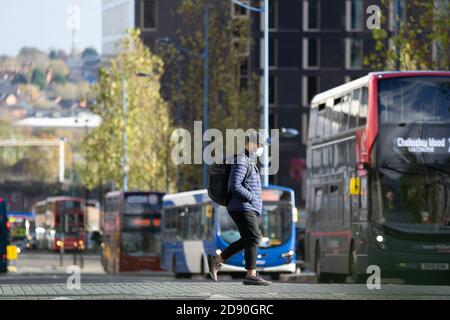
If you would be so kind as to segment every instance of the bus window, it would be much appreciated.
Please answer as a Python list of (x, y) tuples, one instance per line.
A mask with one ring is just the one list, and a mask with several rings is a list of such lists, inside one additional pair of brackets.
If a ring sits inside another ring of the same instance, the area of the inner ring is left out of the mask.
[(447, 77), (413, 77), (409, 78), (403, 78), (387, 79), (379, 82), (379, 101), (380, 123), (386, 123), (449, 123), (450, 121), (450, 113), (448, 109), (450, 101), (450, 82)]
[(316, 221), (314, 222), (318, 222), (321, 220), (320, 217), (320, 213), (322, 209), (323, 192), (322, 188), (318, 187), (320, 188), (315, 188), (314, 208), (314, 214), (313, 219)]
[(341, 109), (342, 113), (340, 127), (340, 132), (348, 130), (349, 115), (350, 109), (350, 95), (345, 95), (342, 99), (342, 104)]
[(325, 170), (325, 171), (329, 171), (328, 170), (330, 163), (330, 158), (329, 147), (327, 146), (322, 148), (322, 161), (323, 159), (322, 165)]
[(201, 228), (201, 223), (200, 221), (202, 212), (202, 208), (199, 206), (194, 206), (196, 207), (191, 207), (188, 209), (187, 226), (187, 233), (185, 239), (186, 240), (200, 240), (202, 239)]
[(319, 104), (318, 114), (317, 127), (316, 136), (319, 138), (323, 138), (324, 136), (325, 125), (326, 119), (326, 111), (325, 104), (321, 104), (320, 106)]
[(316, 133), (318, 112), (318, 108), (316, 107), (312, 107), (311, 110), (310, 114), (309, 127), (309, 138), (311, 139), (316, 138)]
[(367, 121), (368, 105), (368, 90), (367, 86), (362, 88), (361, 101), (359, 115), (359, 126), (365, 126)]
[(348, 158), (347, 143), (343, 142), (337, 144), (338, 151), (337, 152), (338, 163), (338, 167), (341, 167), (348, 163)]
[(329, 209), (331, 214), (331, 218), (330, 220), (334, 222), (340, 222), (340, 199), (339, 186), (336, 184), (332, 184), (330, 185), (329, 186)]
[(325, 115), (324, 134), (325, 137), (330, 137), (332, 128), (331, 130), (333, 119), (333, 104), (334, 100), (332, 99), (328, 99), (326, 104)]
[(358, 119), (360, 103), (360, 89), (355, 89), (352, 93), (350, 105), (350, 111), (349, 128), (352, 129), (356, 128), (358, 125)]
[(355, 145), (355, 142), (354, 140), (350, 142), (348, 147), (349, 147), (348, 153), (349, 157), (349, 163), (351, 168), (354, 169), (356, 165)]
[(332, 123), (331, 134), (334, 135), (338, 133), (340, 128), (341, 114), (341, 98), (338, 98), (334, 100), (334, 104), (332, 113), (333, 115), (332, 119)]
[(316, 173), (319, 173), (322, 166), (322, 153), (320, 149), (317, 149), (313, 150), (313, 166), (314, 170), (312, 170)]

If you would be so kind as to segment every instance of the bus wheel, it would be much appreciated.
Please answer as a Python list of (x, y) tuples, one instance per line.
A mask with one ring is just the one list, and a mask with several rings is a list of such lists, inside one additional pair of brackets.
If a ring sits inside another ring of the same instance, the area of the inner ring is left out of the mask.
[(346, 275), (344, 274), (333, 274), (332, 278), (332, 282), (335, 283), (345, 283), (346, 281)]
[(314, 270), (316, 274), (317, 280), (318, 282), (323, 283), (329, 283), (330, 281), (330, 279), (329, 274), (321, 272), (321, 255), (320, 246), (318, 243), (316, 247), (315, 258), (315, 266)]
[(366, 280), (364, 275), (363, 274), (359, 274), (357, 270), (356, 253), (352, 246), (350, 257), (350, 274), (352, 279), (354, 283), (364, 283), (365, 281)]

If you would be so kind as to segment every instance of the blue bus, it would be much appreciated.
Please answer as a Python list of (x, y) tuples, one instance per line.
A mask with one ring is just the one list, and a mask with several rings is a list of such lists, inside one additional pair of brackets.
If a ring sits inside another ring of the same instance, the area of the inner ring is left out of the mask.
[[(204, 274), (208, 273), (207, 258), (209, 254), (218, 254), (231, 243), (239, 239), (240, 235), (235, 224), (229, 215), (225, 207), (215, 204), (209, 197), (206, 189), (164, 195), (163, 199), (161, 264), (163, 269), (171, 271), (177, 276), (181, 275)], [(294, 272), (296, 268), (295, 246), (296, 242), (295, 228), (297, 219), (297, 211), (295, 205), (294, 190), (278, 186), (263, 187), (263, 213), (260, 220), (261, 236), (257, 259), (257, 268), (259, 272), (276, 274)], [(244, 272), (244, 255), (243, 251), (228, 259), (221, 269), (225, 273)]]
[(7, 257), (8, 233), (8, 223), (9, 225), (7, 214), (7, 210), (6, 203), (4, 199), (0, 197), (0, 273), (6, 273), (7, 271)]

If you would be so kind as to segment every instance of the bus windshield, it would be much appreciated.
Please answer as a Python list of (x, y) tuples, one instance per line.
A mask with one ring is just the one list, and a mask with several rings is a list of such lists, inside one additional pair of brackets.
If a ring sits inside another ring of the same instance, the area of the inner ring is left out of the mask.
[(383, 80), (379, 81), (379, 116), (381, 124), (386, 124), (433, 123), (450, 123), (450, 77), (403, 77)]
[(151, 211), (161, 211), (161, 198), (162, 196), (154, 194), (130, 194), (126, 196), (124, 214), (135, 214), (139, 215), (148, 213)]
[[(277, 246), (286, 242), (291, 237), (292, 213), (292, 207), (287, 204), (283, 204), (275, 202), (271, 203), (264, 203), (263, 210), (260, 221), (261, 237), (259, 246), (264, 248)], [(228, 243), (232, 243), (240, 238), (240, 235), (236, 225), (224, 207), (219, 207), (218, 210), (220, 235), (222, 239)]]
[(159, 254), (160, 250), (161, 243), (160, 238), (160, 234), (157, 232), (142, 231), (144, 232), (122, 232), (121, 237), (121, 249), (122, 253), (126, 256), (144, 256), (153, 255), (157, 256)]
[(414, 230), (422, 232), (450, 232), (450, 175), (442, 172), (424, 168), (405, 171), (392, 169), (381, 169), (375, 175), (373, 183), (377, 190), (374, 203), (375, 207), (374, 214), (381, 222), (402, 228), (408, 228), (412, 233)]

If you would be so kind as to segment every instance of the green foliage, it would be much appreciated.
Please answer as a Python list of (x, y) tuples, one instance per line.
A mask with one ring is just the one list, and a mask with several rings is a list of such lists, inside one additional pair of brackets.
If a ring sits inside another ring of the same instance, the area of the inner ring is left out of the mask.
[[(55, 97), (60, 97), (64, 99), (82, 99), (86, 98), (89, 94), (91, 89), (88, 83), (86, 82), (74, 83), (64, 82), (61, 84), (55, 84), (52, 88), (51, 96)], [(56, 82), (55, 78), (53, 82)]]
[(33, 69), (38, 68), (41, 70), (47, 70), (49, 63), (49, 59), (47, 55), (43, 52), (35, 48), (23, 47), (19, 52), (17, 59), (18, 65), (23, 67), (28, 66)]
[[(102, 118), (101, 126), (90, 133), (83, 142), (82, 149), (85, 162), (78, 167), (83, 182), (87, 187), (91, 188), (101, 183), (112, 181), (118, 186), (122, 186), (122, 176), (123, 170), (121, 165), (122, 151), (122, 132), (124, 125), (122, 118), (122, 77), (126, 77), (127, 106), (126, 121), (127, 143), (127, 152), (129, 172), (128, 189), (173, 190), (174, 171), (170, 157), (171, 146), (170, 135), (172, 131), (168, 105), (160, 96), (160, 77), (163, 72), (163, 61), (142, 44), (139, 30), (130, 30), (127, 36), (121, 40), (120, 47), (121, 53), (111, 60), (109, 66), (100, 70), (99, 81), (94, 90), (97, 103), (92, 110)], [(137, 72), (143, 72), (151, 76), (147, 78), (136, 77)]]
[(53, 81), (56, 82), (60, 83), (64, 83), (66, 82), (66, 78), (69, 73), (69, 70), (67, 66), (63, 60), (58, 59), (54, 59), (50, 61), (49, 68), (53, 75)]
[(46, 81), (44, 73), (39, 68), (35, 68), (32, 73), (31, 78), (31, 83), (37, 86), (42, 90), (45, 89), (46, 85)]
[(21, 73), (19, 74), (13, 79), (12, 84), (27, 84), (28, 82), (26, 77)]
[(97, 56), (98, 54), (95, 48), (94, 48), (89, 47), (85, 49), (82, 53), (82, 58), (85, 58), (91, 56)]
[[(398, 63), (400, 70), (449, 70), (450, 66), (450, 2), (441, 0), (407, 0), (406, 19), (400, 19), (397, 16), (395, 20), (400, 22), (400, 27), (397, 32), (387, 32), (389, 29), (389, 22), (385, 15), (382, 16), (382, 30), (374, 30), (372, 34), (375, 42), (375, 52), (370, 54), (365, 57), (365, 64), (375, 69), (388, 70), (394, 69)], [(388, 12), (389, 8), (389, 3), (393, 0), (382, 0), (382, 12)]]
[[(232, 19), (231, 14), (230, 1), (182, 0), (175, 13), (181, 27), (177, 30), (180, 46), (199, 56), (204, 52), (204, 9), (207, 4), (209, 8), (209, 95), (208, 99), (209, 113), (209, 128), (216, 128), (220, 130), (239, 128), (259, 128), (260, 121), (260, 110), (258, 96), (259, 81), (254, 74), (249, 75), (249, 80), (246, 88), (241, 88), (240, 75), (240, 66), (248, 57), (239, 53), (246, 52), (249, 48), (251, 19)], [(186, 128), (192, 132), (194, 121), (200, 121), (203, 117), (203, 95), (204, 61), (193, 55), (181, 54), (171, 45), (159, 46), (164, 55), (167, 67), (168, 87), (172, 113), (172, 118), (179, 119), (177, 126)], [(180, 189), (186, 190), (200, 187), (202, 174), (200, 165), (191, 165), (180, 168), (181, 176)]]

